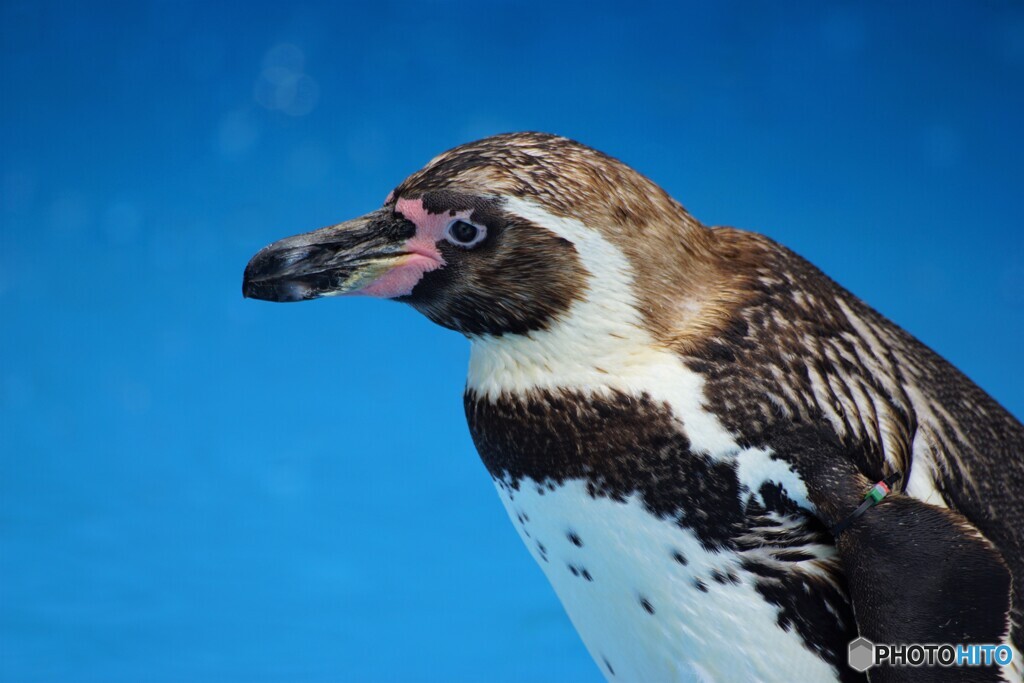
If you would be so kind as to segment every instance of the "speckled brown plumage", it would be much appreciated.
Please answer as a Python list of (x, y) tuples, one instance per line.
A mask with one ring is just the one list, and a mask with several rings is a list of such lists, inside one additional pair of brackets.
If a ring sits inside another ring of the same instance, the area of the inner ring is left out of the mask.
[[(1016, 646), (1024, 646), (1024, 528), (1019, 523), (1024, 513), (1024, 485), (1024, 427), (1001, 406), (944, 359), (831, 280), (803, 258), (764, 237), (731, 229), (716, 229), (716, 238), (733, 245), (739, 243), (758, 256), (747, 261), (756, 264), (745, 279), (751, 284), (747, 301), (735, 309), (728, 327), (685, 355), (688, 365), (706, 376), (709, 407), (750, 446), (770, 444), (774, 433), (798, 425), (828, 425), (868, 479), (878, 481), (886, 471), (900, 470), (906, 481), (913, 473), (912, 449), (926, 449), (937, 461), (942, 503), (968, 517), (999, 550), (1015, 579), (1014, 613)], [(815, 382), (826, 391), (815, 392)]]

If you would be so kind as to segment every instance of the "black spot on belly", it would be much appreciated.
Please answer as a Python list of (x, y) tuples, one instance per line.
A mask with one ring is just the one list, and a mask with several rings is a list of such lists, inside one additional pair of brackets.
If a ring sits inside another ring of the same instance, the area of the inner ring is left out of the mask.
[(729, 570), (722, 571), (717, 569), (712, 571), (711, 574), (712, 579), (716, 582), (723, 585), (728, 584), (739, 584), (739, 578), (733, 571)]
[(575, 533), (575, 532), (571, 531), (567, 533), (567, 537), (570, 542), (577, 547), (582, 547), (583, 543), (580, 537)]
[(686, 558), (682, 553), (678, 551), (674, 551), (672, 555), (673, 559), (681, 565), (685, 566), (688, 564), (688, 560)]
[(574, 576), (580, 577), (588, 581), (593, 581), (593, 577), (585, 567), (572, 565), (567, 563), (567, 567), (570, 572)]
[(699, 579), (694, 579), (694, 585), (696, 589), (702, 592), (708, 592), (708, 587), (703, 581)]
[(640, 604), (643, 608), (646, 611), (650, 614), (655, 614), (655, 610), (653, 606), (649, 600), (645, 597), (641, 596), (640, 600)]
[(615, 672), (612, 666), (606, 657), (602, 656), (602, 659), (605, 666), (609, 673), (614, 676)]

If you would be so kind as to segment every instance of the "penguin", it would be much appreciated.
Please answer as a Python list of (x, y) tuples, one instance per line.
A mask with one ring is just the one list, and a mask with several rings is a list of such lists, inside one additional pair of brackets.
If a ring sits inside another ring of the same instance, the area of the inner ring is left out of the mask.
[(701, 224), (659, 186), (619, 161), (565, 137), (529, 132), (493, 136), (443, 152), (392, 190), (382, 207), (362, 217), (275, 242), (256, 253), (244, 270), (243, 296), (283, 303), (356, 293), (405, 303), (472, 342), (464, 404), (473, 442), (520, 537), (548, 579), (596, 664), (608, 681), (864, 681), (866, 675), (848, 666), (848, 645), (860, 636), (876, 643), (1004, 644), (1014, 656), (1010, 666), (870, 668), (870, 680), (1020, 680), (1024, 637), (1024, 426), (956, 368), (789, 249), (758, 233)]

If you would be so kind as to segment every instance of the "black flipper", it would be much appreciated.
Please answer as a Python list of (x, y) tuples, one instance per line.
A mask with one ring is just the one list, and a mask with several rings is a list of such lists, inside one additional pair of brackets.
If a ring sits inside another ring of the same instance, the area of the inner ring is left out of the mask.
[[(860, 635), (876, 643), (1004, 643), (1007, 639), (1011, 591), (1011, 575), (998, 550), (965, 518), (955, 511), (928, 504), (900, 493), (900, 483), (895, 491), (855, 520), (836, 540), (847, 581)], [(804, 434), (778, 439), (776, 452), (794, 460), (824, 523), (831, 528), (857, 508), (869, 488), (887, 473), (878, 473), (875, 481), (863, 475), (842, 447), (819, 436)], [(876, 667), (868, 670), (870, 681), (1005, 681), (998, 667), (912, 668)]]

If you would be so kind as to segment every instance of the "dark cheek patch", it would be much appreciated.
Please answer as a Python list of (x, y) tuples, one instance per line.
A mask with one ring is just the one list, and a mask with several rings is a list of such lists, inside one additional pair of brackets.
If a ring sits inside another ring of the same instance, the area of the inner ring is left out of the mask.
[[(586, 290), (586, 273), (572, 244), (547, 230), (512, 217), (506, 217), (507, 222), (498, 225), (494, 217), (488, 220), (489, 237), (477, 248), (466, 251), (442, 241), (439, 249), (448, 266), (427, 274), (406, 300), (435, 322), (468, 335), (522, 334), (547, 328), (568, 311), (573, 302), (583, 297)], [(473, 220), (479, 220), (478, 211), (473, 211)]]

